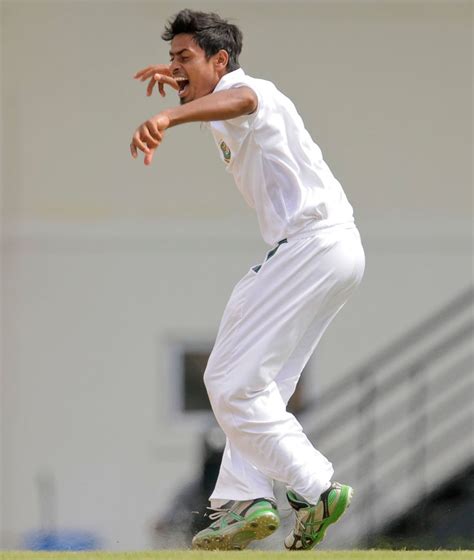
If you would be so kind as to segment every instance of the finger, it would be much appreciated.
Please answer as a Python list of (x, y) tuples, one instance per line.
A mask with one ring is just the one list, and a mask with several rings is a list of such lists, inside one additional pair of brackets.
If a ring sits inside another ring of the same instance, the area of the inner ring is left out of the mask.
[(151, 68), (150, 70), (141, 75), (140, 79), (142, 82), (153, 76), (156, 71), (154, 68)]
[(150, 120), (145, 123), (148, 132), (152, 139), (159, 143), (162, 139), (163, 135), (159, 128), (158, 127), (158, 123)]
[(142, 141), (146, 144), (147, 148), (147, 152), (145, 153), (149, 153), (149, 151), (158, 147), (159, 143), (158, 141), (154, 139), (150, 136), (145, 137), (147, 138), (142, 137)]
[(150, 149), (158, 146), (159, 142), (161, 139), (154, 138), (152, 134), (148, 129), (148, 128), (144, 126), (141, 130), (140, 133), (140, 138), (142, 142), (146, 143), (146, 144)]
[(160, 142), (150, 136), (146, 137), (148, 138), (142, 138), (142, 142), (143, 140), (146, 144), (148, 149), (148, 152), (153, 149), (156, 149), (158, 146)]
[[(151, 96), (153, 92), (153, 89), (156, 84), (158, 85), (158, 88), (162, 96), (165, 96), (164, 90), (163, 81), (165, 77), (162, 77), (162, 75), (155, 73), (154, 74), (150, 80), (147, 87), (146, 94), (147, 96)], [(173, 80), (171, 79), (173, 78), (168, 78), (169, 79)]]
[(155, 151), (155, 149), (154, 149), (149, 152), (149, 153), (145, 155), (144, 162), (144, 164), (148, 166), (149, 165), (151, 164)]
[(134, 78), (139, 79), (146, 79), (151, 76), (158, 71), (160, 71), (157, 69), (162, 67), (161, 66), (153, 65), (154, 66), (149, 66), (138, 71), (134, 76)]
[(138, 133), (135, 133), (132, 142), (136, 148), (137, 148), (144, 152), (144, 153), (148, 153), (149, 149), (147, 145), (143, 142), (142, 141)]
[(144, 73), (149, 72), (152, 67), (150, 66), (147, 67), (142, 69), (136, 72), (136, 73), (134, 76), (135, 79), (141, 78), (141, 77)]
[(150, 67), (142, 72), (138, 77), (137, 79), (140, 79), (142, 82), (153, 76), (157, 71), (157, 67)]
[(168, 65), (154, 65), (153, 66), (149, 66), (143, 69), (138, 71), (134, 76), (134, 78), (144, 81), (156, 73), (163, 74), (171, 77), (171, 72)]
[(137, 150), (135, 146), (132, 141), (132, 143), (130, 145), (130, 149), (132, 157), (135, 159), (136, 159), (138, 154)]
[(178, 85), (177, 81), (170, 76), (165, 75), (157, 73), (154, 75), (154, 79), (160, 83), (161, 83), (169, 85), (178, 91), (180, 86)]
[(159, 92), (162, 97), (165, 97), (166, 95), (166, 94), (163, 83), (159, 82), (158, 81), (158, 86)]
[(153, 90), (154, 84), (155, 86), (156, 81), (154, 77), (152, 77), (147, 87), (146, 94), (147, 96), (151, 96)]

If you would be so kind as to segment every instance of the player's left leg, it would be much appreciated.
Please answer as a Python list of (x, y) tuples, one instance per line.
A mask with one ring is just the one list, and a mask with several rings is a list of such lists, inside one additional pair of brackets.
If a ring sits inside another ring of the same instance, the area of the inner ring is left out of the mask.
[[(289, 550), (307, 550), (312, 548), (322, 541), (329, 526), (339, 520), (349, 506), (353, 495), (353, 489), (346, 484), (333, 483), (328, 479), (327, 486), (316, 503), (310, 503), (288, 487), (286, 494), (288, 501), (295, 513), (295, 523), (293, 529), (284, 541), (285, 548)], [(317, 345), (329, 322), (321, 325), (319, 316), (308, 330), (291, 357), (278, 375), (276, 380), (283, 398), (287, 403), (293, 394), (300, 375), (295, 376), (295, 371), (302, 371)]]
[(287, 492), (287, 498), (291, 506), (295, 512), (295, 525), (293, 529), (285, 539), (284, 544), (288, 550), (307, 550), (312, 548), (322, 541), (329, 526), (338, 521), (350, 505), (353, 493), (353, 489), (348, 485), (336, 483), (332, 483), (329, 487), (320, 497), (316, 503), (310, 503), (305, 499), (290, 489)]

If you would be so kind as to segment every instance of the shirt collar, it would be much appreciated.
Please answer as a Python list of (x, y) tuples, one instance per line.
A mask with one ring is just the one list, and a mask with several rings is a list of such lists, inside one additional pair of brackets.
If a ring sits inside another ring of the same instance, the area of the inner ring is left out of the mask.
[(240, 68), (222, 76), (215, 88), (214, 91), (215, 92), (225, 88), (227, 86), (240, 81), (245, 75), (245, 73), (242, 68)]

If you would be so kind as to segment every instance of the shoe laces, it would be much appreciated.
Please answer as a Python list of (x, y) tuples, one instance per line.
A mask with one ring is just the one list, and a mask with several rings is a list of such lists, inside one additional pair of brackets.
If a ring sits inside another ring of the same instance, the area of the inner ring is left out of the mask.
[(213, 512), (208, 515), (208, 516), (210, 520), (216, 521), (224, 517), (230, 513), (231, 512), (231, 508), (222, 508), (214, 507), (216, 508), (207, 507), (208, 508), (205, 508)]
[(310, 534), (318, 530), (323, 520), (314, 519), (314, 515), (315, 511), (310, 509), (306, 511), (302, 510), (295, 512), (296, 514), (295, 526), (293, 531), (295, 535), (300, 536), (300, 537), (306, 534)]
[(206, 509), (213, 511), (208, 515), (209, 519), (213, 521), (212, 526), (218, 527), (222, 525), (225, 520), (236, 520), (239, 518), (239, 514), (233, 511), (233, 506), (225, 504), (223, 507), (207, 507)]
[(249, 500), (250, 501), (239, 502), (241, 501), (232, 501), (225, 503), (219, 507), (207, 507), (206, 509), (210, 510), (214, 513), (209, 514), (208, 517), (215, 522), (219, 522), (227, 517), (229, 517), (235, 520), (241, 519), (243, 516), (243, 512), (247, 510), (248, 505), (252, 505), (253, 501)]

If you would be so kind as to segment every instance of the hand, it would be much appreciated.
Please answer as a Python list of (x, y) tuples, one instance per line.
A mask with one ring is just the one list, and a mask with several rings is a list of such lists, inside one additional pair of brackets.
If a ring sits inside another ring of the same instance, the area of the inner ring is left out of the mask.
[(169, 117), (165, 113), (161, 113), (148, 120), (137, 128), (132, 138), (130, 146), (131, 155), (135, 160), (138, 155), (137, 148), (145, 153), (144, 162), (145, 165), (150, 165), (155, 151), (162, 141), (164, 135), (164, 131), (169, 127), (170, 123)]
[(154, 86), (157, 85), (159, 92), (163, 98), (166, 94), (164, 88), (164, 83), (179, 91), (179, 85), (172, 77), (168, 65), (153, 65), (153, 66), (149, 66), (137, 72), (134, 76), (135, 79), (138, 79), (142, 82), (150, 78), (146, 91), (146, 96), (151, 96)]

